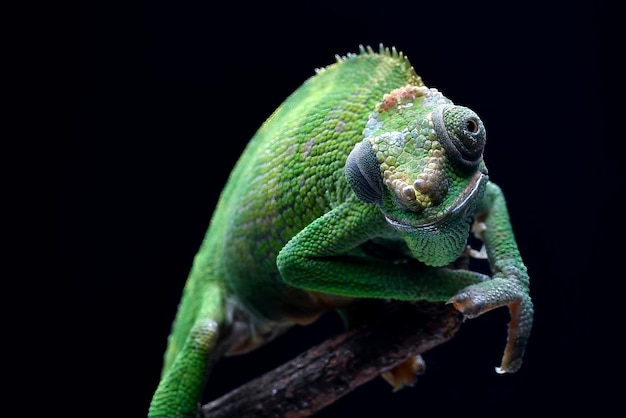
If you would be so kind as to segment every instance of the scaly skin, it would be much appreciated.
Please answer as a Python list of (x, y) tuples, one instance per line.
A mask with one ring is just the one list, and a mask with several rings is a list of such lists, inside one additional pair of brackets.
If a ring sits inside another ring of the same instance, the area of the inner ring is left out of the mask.
[[(470, 319), (495, 308), (507, 306), (511, 316), (508, 341), (498, 372), (515, 372), (520, 366), (532, 323), (533, 308), (529, 293), (529, 280), (512, 232), (504, 197), (499, 187), (489, 181), (482, 157), (486, 134), (480, 118), (472, 110), (456, 105), (436, 90), (427, 88), (403, 54), (381, 47), (379, 54), (362, 47), (360, 53), (338, 58), (337, 63), (322, 69), (299, 88), (273, 113), (251, 140), (233, 170), (218, 202), (202, 245), (194, 261), (168, 343), (161, 380), (150, 406), (149, 417), (195, 417), (208, 370), (223, 355), (244, 352), (268, 341), (292, 325), (310, 323), (328, 309), (338, 309), (348, 321), (358, 317), (349, 306), (355, 298), (448, 301)], [(479, 231), (494, 276), (446, 268), (465, 251), (472, 221)], [(384, 376), (397, 388), (410, 381), (406, 371), (415, 370), (416, 358)]]

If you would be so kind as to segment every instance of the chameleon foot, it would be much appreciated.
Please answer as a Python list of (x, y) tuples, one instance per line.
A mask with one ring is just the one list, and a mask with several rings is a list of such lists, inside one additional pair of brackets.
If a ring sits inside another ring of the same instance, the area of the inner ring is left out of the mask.
[(425, 370), (425, 363), (423, 359), (419, 354), (397, 365), (391, 369), (381, 374), (381, 375), (388, 383), (392, 385), (394, 392), (399, 390), (407, 386), (413, 386), (417, 380), (417, 376), (423, 374)]
[(510, 318), (507, 342), (500, 366), (495, 368), (497, 373), (514, 373), (521, 367), (523, 355), (533, 322), (533, 307), (532, 302), (525, 286), (520, 286), (519, 281), (499, 277), (486, 282), (470, 286), (462, 290), (447, 302), (451, 304), (467, 318), (474, 318), (493, 309), (506, 306), (509, 310)]

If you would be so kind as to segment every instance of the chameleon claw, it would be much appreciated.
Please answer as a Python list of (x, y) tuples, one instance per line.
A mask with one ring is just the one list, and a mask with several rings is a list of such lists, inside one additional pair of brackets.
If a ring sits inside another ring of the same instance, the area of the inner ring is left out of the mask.
[(460, 292), (450, 299), (447, 303), (452, 304), (454, 308), (463, 314), (464, 318), (472, 319), (480, 315), (486, 311), (485, 306), (485, 301), (476, 292), (472, 292), (467, 288)]
[(495, 368), (496, 373), (501, 374), (514, 373), (518, 371), (521, 367), (522, 363), (522, 359), (518, 358), (505, 366), (501, 365), (496, 367)]
[(475, 259), (488, 259), (487, 251), (485, 246), (483, 245), (480, 250), (476, 250), (472, 248), (468, 249), (469, 256)]

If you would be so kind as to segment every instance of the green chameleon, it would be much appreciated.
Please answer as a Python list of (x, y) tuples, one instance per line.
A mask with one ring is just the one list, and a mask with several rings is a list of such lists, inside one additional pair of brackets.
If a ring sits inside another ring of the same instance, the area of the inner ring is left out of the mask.
[[(403, 53), (381, 46), (379, 53), (361, 46), (359, 53), (337, 58), (337, 62), (320, 70), (295, 91), (258, 130), (237, 162), (222, 193), (187, 280), (165, 354), (161, 379), (149, 409), (149, 417), (195, 417), (208, 371), (221, 356), (246, 352), (268, 341), (295, 324), (309, 324), (330, 309), (342, 313), (348, 325), (358, 316), (355, 299), (448, 301), (467, 318), (473, 318), (495, 308), (507, 306), (511, 319), (499, 374), (519, 370), (532, 325), (533, 307), (529, 292), (529, 278), (516, 244), (502, 190), (489, 180), (483, 157), (486, 130), (476, 112), (454, 104), (436, 89), (426, 87)], [(450, 266), (463, 255), (487, 257), (492, 276)], [(407, 383), (406, 370), (411, 361), (384, 375), (395, 388)], [(471, 231), (484, 242), (483, 251), (471, 250), (467, 244)]]

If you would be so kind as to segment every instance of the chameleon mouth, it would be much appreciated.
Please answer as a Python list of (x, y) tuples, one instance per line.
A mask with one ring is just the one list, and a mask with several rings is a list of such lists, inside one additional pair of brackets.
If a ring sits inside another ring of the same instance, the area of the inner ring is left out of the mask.
[(446, 210), (444, 215), (434, 220), (427, 220), (423, 223), (413, 224), (408, 224), (386, 214), (385, 215), (386, 221), (395, 229), (405, 232), (420, 230), (437, 228), (441, 225), (447, 224), (451, 219), (462, 218), (472, 215), (468, 211), (472, 205), (470, 205), (475, 199), (476, 196), (482, 188), (483, 184), (488, 178), (486, 169), (476, 172), (468, 184), (450, 206)]

